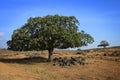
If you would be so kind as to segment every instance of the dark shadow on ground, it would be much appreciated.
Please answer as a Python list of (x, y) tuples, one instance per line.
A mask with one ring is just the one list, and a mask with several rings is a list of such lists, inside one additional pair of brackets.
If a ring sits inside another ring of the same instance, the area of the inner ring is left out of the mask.
[(10, 59), (9, 58), (7, 59), (2, 58), (4, 59), (0, 59), (0, 62), (9, 63), (13, 63), (26, 64), (30, 64), (39, 63), (43, 63), (47, 62), (47, 59), (43, 57), (39, 57), (41, 56), (37, 57), (33, 57), (23, 58), (18, 59), (20, 58)]

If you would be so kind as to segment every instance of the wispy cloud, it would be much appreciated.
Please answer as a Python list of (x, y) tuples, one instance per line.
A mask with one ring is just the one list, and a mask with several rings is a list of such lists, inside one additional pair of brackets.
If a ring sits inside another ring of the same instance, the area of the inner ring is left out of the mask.
[(2, 32), (0, 32), (0, 36), (3, 36), (5, 34)]

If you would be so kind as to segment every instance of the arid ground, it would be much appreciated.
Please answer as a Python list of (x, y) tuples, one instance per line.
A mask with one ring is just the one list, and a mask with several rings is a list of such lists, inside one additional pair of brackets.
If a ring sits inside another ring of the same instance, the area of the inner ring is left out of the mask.
[(54, 66), (52, 62), (47, 62), (47, 55), (48, 57), (47, 51), (24, 51), (20, 52), (18, 51), (0, 50), (0, 80), (120, 80), (120, 47), (116, 47), (112, 48), (109, 48), (105, 50), (103, 49), (96, 49), (80, 51), (61, 50), (55, 50), (53, 56), (52, 56), (53, 58), (58, 57), (68, 57), (66, 58), (75, 57), (81, 57), (85, 58), (85, 65), (79, 65), (79, 64), (68, 66), (62, 66), (56, 65)]

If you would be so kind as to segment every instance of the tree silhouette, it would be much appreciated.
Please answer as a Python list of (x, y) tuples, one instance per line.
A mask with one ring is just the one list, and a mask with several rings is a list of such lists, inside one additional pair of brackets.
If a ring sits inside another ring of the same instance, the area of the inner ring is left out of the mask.
[(103, 46), (101, 47), (107, 48), (105, 47), (110, 45), (109, 44), (106, 40), (103, 40), (103, 42), (102, 40), (98, 46), (99, 47)]

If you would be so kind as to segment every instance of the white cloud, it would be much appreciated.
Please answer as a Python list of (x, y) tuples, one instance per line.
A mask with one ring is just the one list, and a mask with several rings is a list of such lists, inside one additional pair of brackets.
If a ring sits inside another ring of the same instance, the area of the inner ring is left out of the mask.
[(0, 32), (0, 36), (3, 36), (5, 34), (2, 32)]

